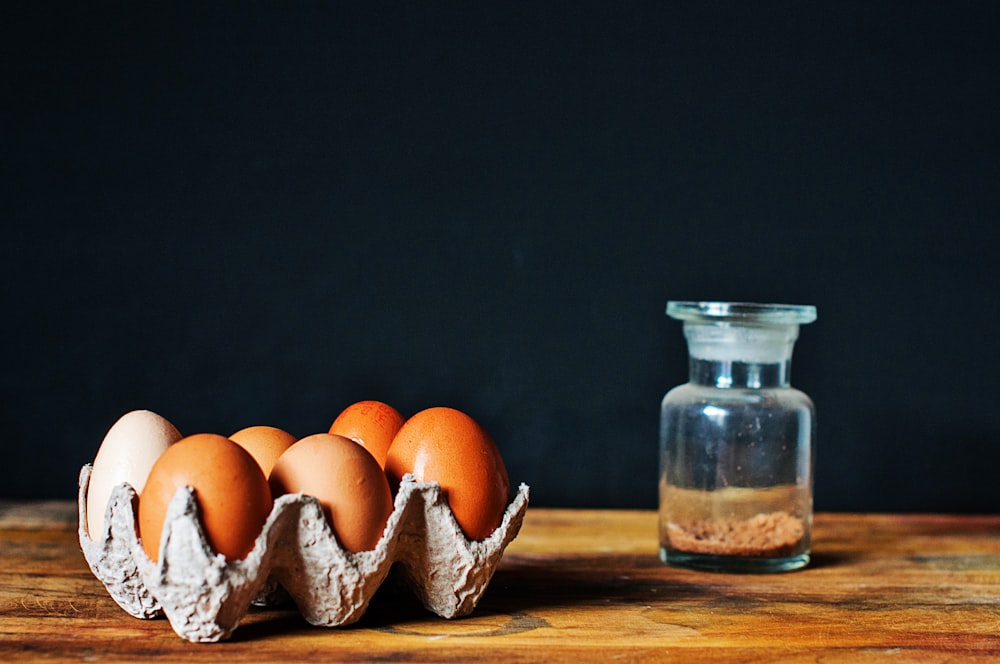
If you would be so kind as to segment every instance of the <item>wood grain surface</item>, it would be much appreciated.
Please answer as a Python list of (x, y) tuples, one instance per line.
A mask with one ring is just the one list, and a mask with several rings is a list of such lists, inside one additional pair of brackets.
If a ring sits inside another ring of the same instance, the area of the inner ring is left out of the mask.
[(214, 644), (192, 644), (176, 636), (165, 619), (138, 620), (121, 611), (88, 569), (77, 543), (75, 503), (0, 503), (0, 661), (132, 661), (153, 659), (216, 662), (249, 661), (539, 661), (952, 662), (1000, 661), (1000, 516), (817, 514), (813, 562), (806, 570), (778, 575), (739, 575), (704, 573), (666, 567), (657, 560), (656, 513), (641, 511), (584, 511), (529, 509), (523, 530), (508, 551), (483, 599), (471, 617), (448, 621), (427, 613), (406, 590), (383, 585), (361, 622), (348, 627), (320, 628), (307, 625), (293, 609), (250, 610), (231, 640)]

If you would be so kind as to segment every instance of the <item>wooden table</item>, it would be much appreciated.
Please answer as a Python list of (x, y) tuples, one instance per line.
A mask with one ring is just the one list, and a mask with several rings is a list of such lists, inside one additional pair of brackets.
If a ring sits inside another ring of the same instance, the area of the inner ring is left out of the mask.
[(644, 511), (579, 511), (530, 508), (519, 538), (511, 545), (482, 601), (470, 617), (448, 621), (427, 613), (409, 594), (383, 586), (359, 624), (334, 629), (308, 626), (293, 609), (252, 609), (229, 642), (195, 645), (176, 636), (165, 619), (143, 621), (129, 616), (117, 607), (86, 566), (77, 541), (75, 503), (17, 503), (0, 501), (0, 661), (183, 659), (187, 661), (471, 661), (730, 661), (889, 662), (1000, 661), (1000, 516), (971, 516), (818, 514), (815, 521), (813, 563), (806, 570), (778, 575), (732, 575), (696, 572), (665, 567), (657, 560), (656, 513)]

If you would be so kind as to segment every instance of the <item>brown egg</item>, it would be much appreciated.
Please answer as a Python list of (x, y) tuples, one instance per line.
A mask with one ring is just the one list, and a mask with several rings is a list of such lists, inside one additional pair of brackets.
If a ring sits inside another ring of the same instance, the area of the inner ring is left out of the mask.
[(258, 463), (266, 477), (281, 454), (298, 440), (295, 436), (279, 428), (263, 425), (246, 427), (228, 437), (250, 453)]
[(343, 410), (333, 422), (328, 433), (350, 438), (367, 449), (383, 468), (389, 447), (395, 435), (404, 422), (404, 418), (393, 406), (377, 401), (368, 400), (354, 403)]
[(272, 508), (272, 498), (266, 478), (254, 458), (239, 445), (221, 435), (209, 434), (195, 434), (182, 439), (169, 447), (154, 463), (139, 501), (139, 529), (144, 549), (152, 560), (157, 562), (162, 531), (169, 502), (180, 487), (189, 486), (193, 488), (205, 537), (213, 550), (231, 560), (243, 559), (250, 551)]
[(301, 493), (315, 497), (319, 502), (340, 544), (349, 551), (356, 552), (374, 549), (381, 537), (393, 508), (392, 494), (382, 469), (370, 453), (351, 439), (337, 435), (318, 433), (301, 439), (285, 451), (274, 465), (269, 478), (272, 493), (275, 497), (289, 493)]
[(465, 413), (451, 408), (437, 407), (421, 411), (407, 420), (396, 435), (387, 455), (385, 470), (392, 487), (396, 490), (404, 473), (412, 473), (418, 481), (437, 482), (443, 490), (456, 520), (466, 536), (473, 540), (484, 540), (500, 525), (509, 500), (509, 478), (502, 458), (493, 440), (481, 426)]

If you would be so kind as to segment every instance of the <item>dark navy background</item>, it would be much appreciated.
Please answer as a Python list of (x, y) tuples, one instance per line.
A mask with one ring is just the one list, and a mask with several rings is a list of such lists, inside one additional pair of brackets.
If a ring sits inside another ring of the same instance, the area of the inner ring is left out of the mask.
[(663, 315), (667, 299), (726, 299), (816, 304), (820, 319), (801, 330), (791, 380), (814, 398), (820, 415), (815, 506), (822, 510), (1000, 511), (1000, 405), (996, 227), (1000, 214), (1000, 8), (993, 2), (636, 2), (356, 3), (292, 1), (146, 7), (136, 3), (4, 3), (0, 20), (4, 101), (0, 110), (0, 267), (4, 337), (0, 408), (4, 478), (0, 497), (74, 497), (79, 466), (91, 460), (106, 430), (128, 409), (152, 408), (189, 433), (272, 424), (302, 435), (325, 430), (341, 408), (358, 399), (383, 399), (408, 414), (436, 404), (463, 408), (487, 427), (503, 450), (513, 482), (529, 482), (535, 505), (652, 508), (656, 505), (657, 425), (661, 395), (687, 377), (681, 325)]

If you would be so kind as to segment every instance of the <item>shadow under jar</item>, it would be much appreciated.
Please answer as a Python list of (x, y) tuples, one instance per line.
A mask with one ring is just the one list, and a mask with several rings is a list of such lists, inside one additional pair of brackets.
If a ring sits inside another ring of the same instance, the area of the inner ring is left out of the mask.
[(790, 386), (791, 355), (800, 326), (816, 319), (815, 307), (804, 305), (669, 301), (666, 315), (682, 321), (689, 353), (689, 382), (671, 389), (662, 400), (660, 432), (659, 531), (661, 561), (670, 565), (720, 572), (783, 572), (801, 568), (809, 563), (812, 518), (815, 409), (808, 395)]

